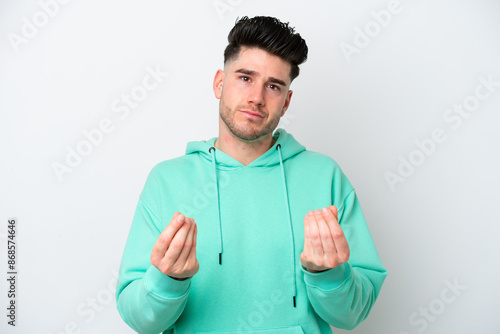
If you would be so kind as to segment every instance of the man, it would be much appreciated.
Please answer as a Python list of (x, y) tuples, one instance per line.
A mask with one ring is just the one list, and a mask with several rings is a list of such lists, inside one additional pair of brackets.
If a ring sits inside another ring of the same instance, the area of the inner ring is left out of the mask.
[(140, 197), (123, 256), (117, 288), (117, 306), (121, 316), (131, 328), (141, 333), (237, 333), (331, 333), (330, 325), (340, 328), (352, 329), (366, 318), (378, 295), (386, 275), (375, 248), (353, 188), (336, 163), (330, 158), (319, 153), (308, 151), (283, 129), (273, 132), (289, 106), (292, 95), (290, 85), (299, 73), (298, 65), (307, 60), (306, 42), (287, 25), (271, 17), (242, 17), (230, 32), (224, 56), (224, 70), (217, 70), (213, 85), (215, 96), (220, 100), (219, 117), (219, 136), (207, 141), (189, 142), (185, 156), (162, 162), (153, 168)]

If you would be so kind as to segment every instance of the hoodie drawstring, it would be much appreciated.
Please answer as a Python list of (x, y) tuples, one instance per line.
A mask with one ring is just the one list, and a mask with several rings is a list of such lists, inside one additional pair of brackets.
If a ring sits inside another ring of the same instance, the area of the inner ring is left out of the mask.
[[(281, 143), (276, 146), (279, 155), (280, 163), (282, 174), (282, 180), (284, 195), (288, 223), (290, 240), (291, 256), (291, 265), (293, 281), (292, 286), (293, 307), (296, 307), (296, 279), (295, 250), (295, 246), (292, 222), (289, 204), (288, 195), (286, 184), (285, 174), (282, 156), (281, 151)], [(220, 211), (220, 201), (218, 187), (218, 182), (216, 168), (216, 159), (215, 155), (216, 147), (210, 147), (209, 152), (212, 156), (212, 163), (214, 174), (214, 178), (216, 194), (217, 208), (218, 226), (219, 248), (219, 263), (221, 266), (222, 262), (223, 245), (222, 238), (222, 231)]]
[(216, 194), (217, 208), (218, 226), (219, 248), (219, 263), (221, 266), (222, 262), (222, 254), (223, 250), (222, 235), (221, 219), (220, 212), (220, 201), (219, 197), (218, 184), (216, 168), (215, 147), (210, 147), (209, 151), (212, 155), (212, 163), (214, 174), (214, 178)]
[(293, 230), (289, 205), (288, 194), (286, 184), (285, 174), (282, 157), (281, 152), (281, 144), (278, 144), (276, 147), (279, 155), (282, 174), (282, 179), (284, 195), (287, 215), (290, 235), (291, 259), (291, 264), (293, 280), (292, 289), (293, 302), (293, 306), (296, 307), (296, 277), (295, 272), (296, 274), (295, 257), (295, 246)]

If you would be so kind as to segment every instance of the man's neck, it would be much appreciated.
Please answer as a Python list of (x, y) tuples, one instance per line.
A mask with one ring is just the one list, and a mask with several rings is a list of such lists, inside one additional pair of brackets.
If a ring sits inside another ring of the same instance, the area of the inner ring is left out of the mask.
[(216, 141), (214, 146), (218, 149), (227, 154), (244, 165), (246, 166), (269, 150), (274, 144), (272, 137), (272, 133), (254, 142), (247, 142), (243, 141), (230, 132), (226, 133), (223, 131), (219, 130), (219, 136)]

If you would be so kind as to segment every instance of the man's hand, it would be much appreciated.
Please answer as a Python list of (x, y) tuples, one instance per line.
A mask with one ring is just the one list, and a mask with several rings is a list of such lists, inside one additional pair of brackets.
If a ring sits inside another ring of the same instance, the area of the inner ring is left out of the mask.
[(176, 211), (171, 221), (161, 233), (153, 247), (151, 255), (151, 263), (163, 273), (177, 280), (183, 280), (194, 275), (198, 272), (199, 266), (196, 256), (196, 244), (197, 228), (193, 219), (187, 217)]
[(306, 216), (304, 220), (304, 249), (300, 257), (301, 264), (310, 272), (316, 273), (330, 269), (348, 261), (350, 253), (349, 246), (342, 230), (338, 222), (337, 213), (337, 209), (334, 205), (320, 210), (310, 211)]

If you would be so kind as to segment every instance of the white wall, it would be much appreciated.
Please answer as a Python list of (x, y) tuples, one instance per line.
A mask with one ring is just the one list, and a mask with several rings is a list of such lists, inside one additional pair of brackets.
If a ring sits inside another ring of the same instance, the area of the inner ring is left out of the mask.
[[(1, 278), (1, 333), (131, 333), (116, 311), (113, 294), (121, 255), (138, 197), (150, 168), (158, 162), (183, 154), (188, 141), (216, 137), (218, 105), (210, 88), (214, 73), (220, 68), (227, 35), (237, 16), (272, 15), (291, 23), (306, 40), (311, 53), (292, 89), (295, 95), (282, 125), (309, 149), (326, 153), (338, 161), (356, 188), (374, 238), (389, 275), (369, 319), (351, 333), (409, 334), (420, 333), (499, 333), (499, 219), (500, 69), (500, 3), (496, 1), (396, 1), (266, 1), (225, 0), (195, 1), (66, 1), (32, 1), (0, 2), (0, 174), (1, 260), (5, 269), (7, 218), (17, 217), (18, 305), (16, 329), (6, 325), (7, 281)], [(158, 83), (133, 109), (124, 107), (121, 94), (140, 94), (143, 78), (153, 69), (162, 72)], [(71, 171), (58, 176), (53, 163), (67, 164), (68, 151), (79, 149), (89, 153), (78, 161), (73, 157)], [(84, 132), (100, 127), (108, 131), (95, 145), (86, 146)], [(380, 25), (374, 17), (388, 8), (392, 10), (391, 18), (379, 14)], [(463, 117), (453, 111), (454, 106), (463, 104)], [(402, 160), (411, 160), (415, 167), (402, 166)], [(424, 154), (416, 142), (427, 143)], [(395, 181), (392, 187), (386, 178), (388, 172)], [(359, 33), (367, 28), (370, 36), (363, 38)], [(482, 81), (493, 81), (488, 92)]]

